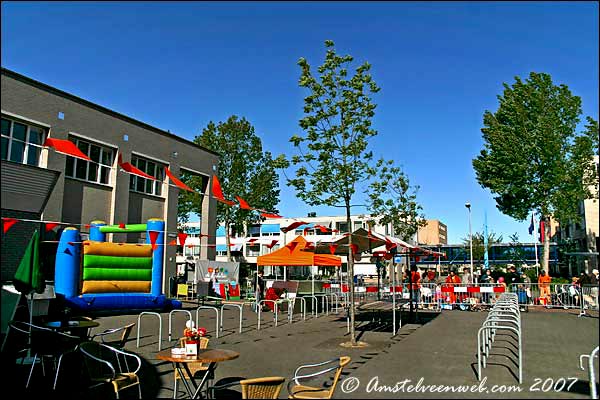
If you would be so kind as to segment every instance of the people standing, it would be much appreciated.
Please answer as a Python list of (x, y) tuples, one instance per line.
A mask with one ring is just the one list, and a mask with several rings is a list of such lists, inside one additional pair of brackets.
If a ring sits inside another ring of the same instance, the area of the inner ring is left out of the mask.
[[(455, 270), (450, 270), (449, 274), (445, 281), (448, 287), (449, 286), (453, 288), (458, 284), (462, 283), (460, 277), (456, 274)], [(452, 304), (456, 303), (456, 296), (454, 292), (450, 292), (448, 300), (449, 300), (451, 304)]]
[(552, 280), (550, 276), (546, 274), (545, 270), (541, 270), (540, 274), (538, 278), (538, 283), (540, 291), (540, 297), (539, 295), (540, 303), (542, 302), (546, 305), (548, 304), (550, 295), (550, 284)]
[[(491, 273), (491, 270), (488, 268), (481, 277), (480, 282), (483, 286), (491, 286), (495, 281)], [(489, 292), (485, 292), (483, 293), (482, 294), (482, 302), (487, 305), (490, 305), (490, 296)]]
[(259, 271), (256, 277), (256, 279), (254, 283), (255, 287), (255, 292), (256, 302), (257, 306), (259, 302), (264, 299), (265, 287), (265, 282), (263, 276), (263, 271)]

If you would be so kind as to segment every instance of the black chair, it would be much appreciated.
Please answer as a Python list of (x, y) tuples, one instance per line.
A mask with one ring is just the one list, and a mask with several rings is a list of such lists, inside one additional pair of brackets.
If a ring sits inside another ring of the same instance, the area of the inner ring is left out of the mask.
[[(20, 354), (27, 354), (33, 356), (32, 362), (28, 378), (25, 387), (28, 388), (38, 359), (42, 367), (42, 371), (45, 377), (45, 360), (52, 360), (55, 369), (54, 388), (56, 387), (59, 372), (62, 359), (65, 354), (75, 351), (80, 343), (79, 337), (56, 331), (51, 329), (20, 321), (13, 321), (9, 323), (10, 330), (21, 335), (26, 341), (24, 347), (20, 349)], [(22, 365), (26, 357), (21, 357)]]
[(99, 337), (102, 343), (120, 349), (124, 348), (125, 345), (132, 330), (136, 323), (130, 323), (130, 324), (120, 327), (106, 330), (92, 336), (91, 339), (92, 340)]

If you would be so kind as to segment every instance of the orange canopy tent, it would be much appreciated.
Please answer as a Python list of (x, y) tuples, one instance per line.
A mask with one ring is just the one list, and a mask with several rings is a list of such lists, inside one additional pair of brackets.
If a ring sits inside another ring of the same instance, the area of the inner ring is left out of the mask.
[(341, 258), (337, 256), (324, 254), (315, 254), (313, 250), (307, 250), (307, 241), (302, 236), (298, 236), (294, 240), (283, 247), (271, 253), (257, 257), (257, 266), (341, 266)]
[[(333, 255), (319, 254), (314, 254), (314, 246), (309, 250), (306, 248), (308, 243), (304, 237), (299, 236), (282, 248), (275, 251), (269, 254), (257, 257), (257, 273), (259, 266), (334, 266), (341, 267), (341, 258)], [(314, 295), (314, 270), (312, 273), (312, 292)], [(284, 278), (285, 281), (285, 273)]]

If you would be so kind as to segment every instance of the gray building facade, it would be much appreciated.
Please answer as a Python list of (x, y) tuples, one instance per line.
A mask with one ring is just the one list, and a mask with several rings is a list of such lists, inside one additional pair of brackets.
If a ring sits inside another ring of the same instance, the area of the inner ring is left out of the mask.
[[(219, 155), (190, 141), (4, 68), (1, 75), (2, 149), (2, 164), (21, 169), (32, 182), (38, 178), (33, 167), (26, 171), (27, 165), (59, 172), (59, 176), (41, 214), (43, 220), (73, 223), (86, 234), (85, 225), (94, 220), (102, 220), (109, 224), (124, 224), (144, 223), (152, 217), (166, 220), (167, 243), (176, 238), (178, 196), (180, 189), (172, 185), (163, 168), (167, 166), (176, 178), (183, 173), (201, 176), (204, 183), (202, 207), (199, 211), (202, 232), (215, 232), (216, 202), (210, 195), (210, 177), (217, 172)], [(41, 146), (48, 137), (58, 139), (68, 139), (90, 158), (91, 162), (68, 156)], [(15, 260), (4, 253), (14, 252), (9, 243), (11, 234), (3, 237), (2, 253), (2, 280), (11, 280), (17, 265), (5, 265), (5, 260)], [(166, 246), (163, 283), (167, 285), (169, 277), (176, 275), (175, 246)], [(129, 162), (142, 171), (154, 177), (156, 181), (125, 173), (119, 166), (119, 159)], [(111, 240), (117, 242), (141, 242), (146, 234), (112, 234)], [(14, 197), (2, 203), (2, 214), (7, 216), (19, 209), (19, 199)], [(202, 258), (215, 260), (215, 248), (203, 246), (200, 254)], [(214, 243), (214, 237), (204, 238), (204, 244)]]

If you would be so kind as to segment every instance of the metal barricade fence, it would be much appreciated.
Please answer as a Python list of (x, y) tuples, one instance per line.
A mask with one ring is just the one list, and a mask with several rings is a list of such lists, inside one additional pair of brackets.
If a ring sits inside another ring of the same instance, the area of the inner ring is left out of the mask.
[(585, 315), (588, 310), (599, 311), (599, 285), (581, 285), (581, 297), (582, 301), (580, 303), (580, 315)]
[(517, 294), (520, 306), (540, 306), (550, 308), (577, 309), (581, 308), (587, 302), (591, 305), (597, 307), (597, 295), (594, 303), (593, 290), (594, 286), (585, 285), (584, 289), (579, 284), (545, 283), (540, 284), (536, 283), (513, 283), (509, 285), (510, 292)]
[(440, 283), (440, 309), (451, 309), (456, 308), (466, 310), (482, 305), (487, 306), (493, 306), (499, 298), (501, 294), (507, 291), (506, 287), (500, 283), (486, 284), (488, 283), (478, 284), (454, 283)]

